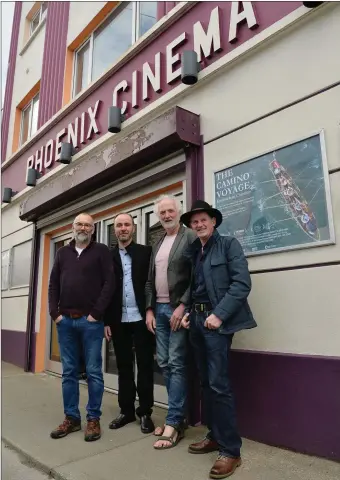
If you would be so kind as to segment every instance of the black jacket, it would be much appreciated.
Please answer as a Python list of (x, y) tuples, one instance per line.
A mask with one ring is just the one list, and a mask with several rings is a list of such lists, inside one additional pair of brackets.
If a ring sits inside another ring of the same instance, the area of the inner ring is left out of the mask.
[[(145, 285), (148, 277), (149, 265), (152, 248), (151, 246), (146, 246), (132, 242), (126, 249), (127, 253), (131, 256), (132, 262), (132, 281), (137, 305), (141, 315), (145, 320)], [(123, 278), (123, 270), (118, 245), (111, 250), (111, 255), (113, 259), (114, 269), (116, 282), (116, 286), (109, 305), (104, 316), (104, 324), (114, 328), (121, 322), (122, 312)]]
[(50, 277), (49, 288), (49, 311), (53, 321), (60, 315), (66, 315), (74, 313), (85, 315), (91, 314), (96, 320), (101, 320), (106, 309), (110, 301), (112, 292), (114, 288), (114, 279), (113, 264), (109, 249), (106, 245), (92, 241), (83, 251), (79, 257), (75, 247), (75, 242), (73, 239), (69, 244), (59, 249), (57, 252)]
[[(257, 326), (248, 303), (247, 298), (251, 290), (251, 280), (248, 268), (248, 263), (241, 246), (236, 238), (229, 236), (221, 236), (216, 230), (213, 235), (213, 243), (208, 252), (203, 267), (204, 278), (209, 298), (213, 308), (212, 313), (222, 320), (223, 322), (218, 332), (225, 334), (231, 334), (243, 329), (253, 328)], [(201, 249), (201, 243), (198, 238), (189, 248), (190, 249), (192, 261), (196, 258), (197, 249)], [(195, 283), (192, 275), (192, 280), (191, 287)]]

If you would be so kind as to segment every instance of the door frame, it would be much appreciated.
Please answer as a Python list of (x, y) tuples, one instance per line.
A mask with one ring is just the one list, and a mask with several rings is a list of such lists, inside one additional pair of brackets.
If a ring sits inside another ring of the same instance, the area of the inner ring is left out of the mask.
[[(53, 320), (50, 317), (48, 307), (46, 314), (48, 319), (47, 326), (46, 331), (47, 329), (47, 344), (45, 364), (45, 369), (54, 373), (62, 374), (61, 362), (51, 360), (50, 356), (51, 352), (52, 330), (52, 324)], [(73, 235), (71, 229), (69, 232), (58, 235), (51, 238), (50, 258), (49, 261), (50, 262), (49, 269), (49, 276), (51, 273), (55, 257), (55, 243), (62, 241), (71, 240)]]

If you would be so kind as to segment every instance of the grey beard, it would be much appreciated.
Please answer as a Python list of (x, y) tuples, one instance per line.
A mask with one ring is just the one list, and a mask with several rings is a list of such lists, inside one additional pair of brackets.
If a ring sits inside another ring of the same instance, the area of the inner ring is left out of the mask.
[(84, 244), (88, 242), (89, 238), (90, 237), (86, 234), (82, 233), (79, 233), (75, 235), (75, 240), (79, 243)]
[(174, 220), (170, 222), (162, 222), (161, 220), (161, 223), (164, 229), (169, 228), (167, 229), (172, 229), (176, 227), (177, 227), (178, 223), (178, 221), (176, 220)]

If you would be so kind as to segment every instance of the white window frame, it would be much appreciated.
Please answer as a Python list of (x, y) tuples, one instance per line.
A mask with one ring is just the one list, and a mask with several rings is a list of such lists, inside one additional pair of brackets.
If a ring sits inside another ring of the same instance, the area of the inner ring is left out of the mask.
[[(28, 282), (27, 284), (17, 285), (13, 286), (12, 284), (13, 278), (13, 271), (14, 261), (13, 263), (14, 255), (14, 250), (15, 248), (27, 243), (30, 243), (32, 247), (32, 239), (30, 239), (25, 241), (18, 244), (14, 245), (10, 248), (10, 254), (9, 269), (8, 290), (15, 290), (23, 288), (27, 288), (29, 287), (30, 277), (30, 272)], [(31, 265), (32, 259), (31, 257), (30, 263), (30, 267), (31, 269)], [(31, 249), (32, 252), (32, 248)]]
[[(30, 36), (36, 31), (39, 26), (46, 15), (48, 6), (47, 2), (42, 2), (39, 9), (35, 15), (34, 15), (30, 21)], [(39, 20), (38, 24), (34, 30), (32, 29), (33, 27), (33, 21), (38, 17), (39, 17)], [(46, 7), (44, 11), (43, 10), (43, 4)]]
[[(39, 102), (40, 100), (40, 93), (39, 91), (23, 109), (22, 108), (21, 114), (20, 135), (20, 145), (22, 145), (32, 137), (32, 131), (31, 133), (32, 126), (33, 108), (34, 102), (39, 96)], [(24, 116), (24, 112), (28, 110), (30, 108), (29, 123), (27, 139), (23, 142), (23, 128)]]
[(10, 278), (11, 258), (11, 248), (8, 249), (1, 252), (1, 256), (5, 255), (3, 254), (8, 254), (8, 263), (6, 267), (7, 268), (5, 282), (4, 280), (5, 286), (3, 286), (2, 279), (2, 275), (3, 263), (1, 266), (1, 291), (8, 291), (10, 287)]
[[(101, 25), (111, 17), (114, 18), (115, 15), (123, 10), (125, 7), (122, 8), (122, 2), (111, 12), (107, 15), (104, 19), (95, 29), (91, 34), (82, 44), (75, 52), (73, 66), (72, 98), (74, 98), (84, 90), (92, 82), (93, 60), (93, 53), (94, 37), (96, 32), (101, 26)], [(84, 89), (76, 93), (76, 80), (77, 64), (78, 54), (82, 49), (90, 41), (89, 56), (89, 68), (87, 82), (88, 82)], [(132, 29), (131, 46), (141, 37), (140, 32), (140, 2), (138, 1), (127, 2), (132, 5)]]

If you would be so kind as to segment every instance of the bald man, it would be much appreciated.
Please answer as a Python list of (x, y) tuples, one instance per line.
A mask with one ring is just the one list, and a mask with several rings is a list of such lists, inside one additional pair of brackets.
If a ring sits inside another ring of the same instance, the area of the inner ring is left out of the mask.
[(62, 388), (65, 418), (62, 424), (51, 432), (51, 437), (55, 439), (64, 437), (70, 433), (81, 430), (81, 418), (79, 408), (79, 366), (82, 352), (84, 356), (88, 385), (87, 424), (85, 435), (85, 441), (94, 441), (99, 439), (101, 435), (100, 423), (102, 398), (104, 389), (102, 366), (102, 345), (104, 334), (104, 314), (110, 302), (114, 285), (113, 261), (108, 247), (93, 240), (94, 222), (90, 215), (84, 213), (77, 216), (73, 223), (73, 240), (67, 245), (61, 248), (57, 252), (50, 278), (49, 289), (49, 309), (51, 317), (56, 322), (62, 367)]

